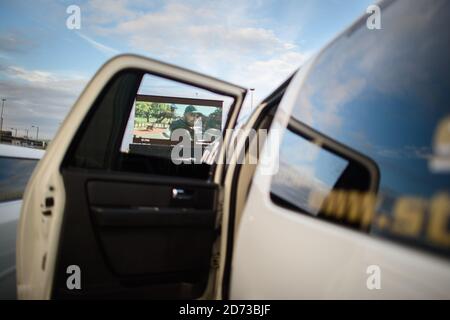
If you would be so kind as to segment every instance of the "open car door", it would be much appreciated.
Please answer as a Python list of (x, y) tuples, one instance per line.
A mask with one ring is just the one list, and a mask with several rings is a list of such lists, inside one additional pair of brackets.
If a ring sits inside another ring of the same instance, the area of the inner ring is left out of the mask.
[[(112, 59), (103, 66), (89, 83), (73, 107), (30, 179), (24, 195), (17, 240), (17, 274), (18, 296), (23, 299), (124, 298), (155, 298), (188, 299), (214, 296), (214, 269), (211, 264), (217, 249), (219, 200), (223, 174), (223, 165), (203, 163), (197, 155), (175, 152), (176, 143), (171, 136), (175, 128), (194, 129), (199, 118), (203, 120), (203, 129), (219, 130), (223, 150), (229, 139), (226, 129), (234, 127), (246, 90), (240, 87), (180, 68), (135, 55), (124, 55)], [(195, 143), (192, 153), (206, 149), (208, 140), (203, 137)]]

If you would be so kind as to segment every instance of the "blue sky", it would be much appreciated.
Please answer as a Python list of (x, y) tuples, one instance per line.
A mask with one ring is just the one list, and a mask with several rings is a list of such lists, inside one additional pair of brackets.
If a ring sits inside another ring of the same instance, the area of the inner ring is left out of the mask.
[[(51, 138), (86, 83), (99, 67), (109, 58), (120, 53), (137, 53), (208, 74), (247, 87), (254, 87), (256, 103), (268, 94), (311, 55), (364, 12), (373, 1), (362, 0), (224, 1), (170, 0), (166, 1), (121, 0), (115, 1), (98, 0), (84, 1), (27, 1), (16, 0), (0, 2), (0, 96), (7, 98), (4, 119), (4, 128), (19, 128), (18, 135), (23, 135), (31, 125), (39, 125), (41, 137)], [(69, 30), (66, 26), (67, 17), (66, 8), (73, 3), (81, 8), (81, 30)]]

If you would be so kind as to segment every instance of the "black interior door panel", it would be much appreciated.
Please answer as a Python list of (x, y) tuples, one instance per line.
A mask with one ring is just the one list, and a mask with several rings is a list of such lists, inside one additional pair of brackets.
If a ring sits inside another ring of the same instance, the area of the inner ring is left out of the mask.
[[(200, 296), (206, 286), (215, 231), (217, 185), (207, 181), (174, 177), (156, 176), (69, 168), (62, 170), (66, 194), (71, 194), (66, 200), (65, 214), (61, 232), (52, 298), (93, 298), (97, 297), (124, 298), (132, 297), (147, 298), (173, 298), (192, 299)], [(71, 265), (78, 265), (82, 273), (82, 290), (74, 292), (66, 288), (67, 268)]]
[(214, 211), (210, 210), (176, 209), (168, 209), (156, 207), (142, 207), (130, 209), (126, 208), (94, 207), (90, 207), (96, 223), (99, 227), (194, 227), (213, 227), (215, 216)]

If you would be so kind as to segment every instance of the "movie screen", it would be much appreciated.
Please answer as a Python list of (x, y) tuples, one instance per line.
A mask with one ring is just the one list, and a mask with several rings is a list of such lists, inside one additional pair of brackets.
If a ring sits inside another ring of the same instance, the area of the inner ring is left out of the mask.
[(172, 133), (177, 129), (185, 129), (194, 139), (194, 133), (200, 133), (198, 138), (215, 131), (220, 132), (222, 128), (222, 101), (213, 100), (188, 99), (152, 96), (137, 96), (134, 108), (134, 123), (132, 144), (145, 144), (155, 142), (158, 140), (171, 140)]

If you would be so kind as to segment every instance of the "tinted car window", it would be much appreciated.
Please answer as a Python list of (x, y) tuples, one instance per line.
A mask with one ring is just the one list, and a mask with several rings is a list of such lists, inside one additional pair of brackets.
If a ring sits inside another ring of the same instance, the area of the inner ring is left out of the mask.
[[(320, 208), (311, 206), (309, 202), (310, 194), (311, 190), (315, 190), (316, 193), (321, 196), (320, 202), (328, 195), (348, 165), (348, 161), (333, 154), (293, 132), (289, 130), (285, 133), (284, 141), (281, 148), (280, 158), (281, 164), (279, 170), (272, 180), (272, 192), (287, 201), (317, 217)], [(294, 150), (289, 146), (297, 146)], [(302, 153), (297, 151), (302, 149)]]
[[(63, 167), (157, 175), (209, 179), (211, 175), (212, 165), (201, 161), (201, 157), (208, 144), (221, 136), (221, 128), (225, 126), (229, 110), (234, 107), (234, 98), (214, 93), (205, 89), (180, 82), (165, 79), (156, 75), (145, 74), (140, 70), (129, 69), (121, 71), (111, 79), (96, 100), (76, 135), (65, 158)], [(203, 95), (204, 99), (191, 97), (197, 94)], [(184, 141), (188, 141), (188, 148), (184, 148)], [(169, 84), (167, 88), (160, 83)], [(177, 136), (180, 132), (185, 134)]]
[(28, 181), (38, 161), (39, 160), (15, 158), (0, 157), (0, 202), (9, 201), (14, 200), (21, 199), (25, 188)]
[[(292, 116), (295, 120), (303, 123), (368, 157), (376, 163), (379, 169), (379, 185), (375, 213), (368, 230), (371, 234), (428, 249), (448, 255), (450, 250), (450, 94), (450, 32), (448, 26), (450, 19), (450, 1), (388, 1), (381, 8), (382, 30), (368, 30), (365, 17), (334, 42), (320, 55), (299, 94)], [(281, 149), (281, 155), (294, 147), (301, 154), (307, 149), (301, 141), (287, 141), (294, 139), (291, 134), (286, 134)], [(318, 180), (326, 171), (315, 170), (312, 166), (310, 173)], [(299, 162), (284, 158), (300, 171)], [(276, 193), (277, 176), (275, 176), (272, 191)], [(340, 168), (339, 162), (329, 158), (336, 166)]]

